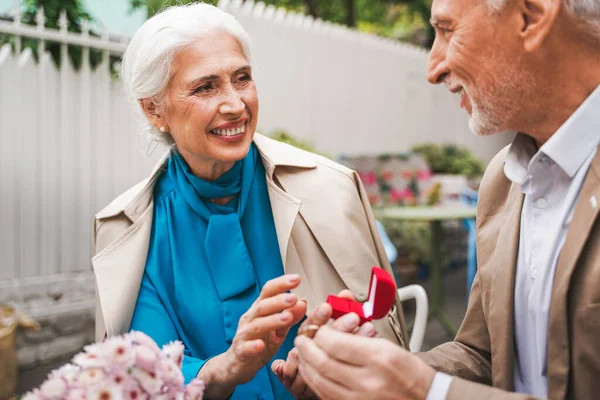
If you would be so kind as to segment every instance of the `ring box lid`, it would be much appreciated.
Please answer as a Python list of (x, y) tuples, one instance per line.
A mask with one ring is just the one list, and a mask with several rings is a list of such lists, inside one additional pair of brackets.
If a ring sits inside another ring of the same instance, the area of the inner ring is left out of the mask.
[(392, 308), (396, 294), (396, 285), (391, 275), (384, 270), (378, 267), (373, 267), (369, 289), (368, 298), (366, 302), (362, 304), (358, 302), (330, 295), (326, 301), (332, 306), (334, 319), (351, 312), (358, 314), (362, 323), (376, 319), (384, 318)]

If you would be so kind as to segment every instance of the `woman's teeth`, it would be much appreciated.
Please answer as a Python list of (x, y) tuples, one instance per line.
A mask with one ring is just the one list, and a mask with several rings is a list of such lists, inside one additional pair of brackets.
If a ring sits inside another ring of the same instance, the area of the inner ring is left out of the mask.
[(245, 125), (235, 129), (227, 129), (223, 130), (215, 129), (212, 130), (211, 133), (222, 136), (232, 136), (244, 133), (245, 131)]

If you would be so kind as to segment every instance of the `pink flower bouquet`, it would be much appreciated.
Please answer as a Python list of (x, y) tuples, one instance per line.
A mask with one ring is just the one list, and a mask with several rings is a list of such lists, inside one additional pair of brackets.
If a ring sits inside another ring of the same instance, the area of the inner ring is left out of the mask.
[(152, 339), (140, 332), (132, 332), (126, 335), (110, 338), (101, 343), (85, 346), (84, 351), (73, 358), (72, 363), (52, 372), (40, 387), (22, 398), (24, 400), (34, 399), (47, 400), (53, 399), (120, 400), (131, 399), (202, 400), (205, 384), (197, 378), (185, 387), (181, 370), (184, 348), (181, 342), (171, 342), (160, 349)]

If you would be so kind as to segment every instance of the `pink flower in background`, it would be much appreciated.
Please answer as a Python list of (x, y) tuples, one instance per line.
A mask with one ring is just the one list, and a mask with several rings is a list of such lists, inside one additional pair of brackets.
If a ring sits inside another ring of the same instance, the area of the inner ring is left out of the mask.
[(411, 199), (413, 198), (413, 194), (410, 189), (406, 187), (400, 190), (398, 189), (392, 189), (390, 193), (390, 201), (395, 204), (400, 202), (403, 200)]
[(98, 399), (109, 400), (135, 400), (158, 399), (173, 400), (202, 399), (204, 391), (204, 383), (197, 378), (185, 387), (181, 368), (183, 359), (184, 347), (180, 342), (172, 342), (160, 349), (152, 339), (140, 332), (132, 332), (125, 335), (108, 339), (101, 343), (86, 346), (83, 352), (75, 356), (72, 364), (68, 364), (52, 372), (39, 388), (21, 398), (25, 400), (51, 400), (55, 399), (92, 400)]
[(401, 176), (405, 179), (410, 180), (413, 176), (413, 172), (414, 171), (405, 169), (401, 171)]
[(417, 175), (418, 180), (421, 181), (430, 179), (434, 176), (433, 175), (429, 170), (418, 170)]
[(359, 176), (361, 180), (365, 186), (370, 186), (375, 185), (377, 181), (375, 173), (372, 171), (368, 171), (370, 172), (358, 172)]
[(383, 170), (380, 175), (384, 181), (388, 182), (392, 180), (394, 176), (394, 171), (392, 170)]

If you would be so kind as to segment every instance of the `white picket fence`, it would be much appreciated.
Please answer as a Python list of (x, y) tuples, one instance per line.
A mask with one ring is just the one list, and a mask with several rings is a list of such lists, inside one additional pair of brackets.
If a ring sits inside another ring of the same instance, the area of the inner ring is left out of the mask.
[[(99, 38), (90, 37), (86, 28), (82, 34), (67, 33), (65, 17), (59, 30), (46, 29), (41, 13), (35, 26), (23, 26), (18, 15), (13, 22), (0, 21), (0, 33), (40, 39), (40, 60), (36, 63), (30, 50), (21, 51), (18, 39), (16, 56), (7, 45), (0, 53), (0, 301), (15, 301), (37, 316), (93, 307), (93, 280), (90, 265), (92, 215), (126, 188), (147, 175), (161, 150), (148, 157), (149, 142), (141, 133), (138, 122), (122, 95), (120, 82), (109, 74), (109, 54), (121, 55), (128, 40), (110, 40), (106, 34)], [(333, 155), (407, 151), (412, 145), (428, 141), (458, 142), (470, 147), (486, 161), (506, 142), (506, 138), (475, 138), (468, 131), (465, 117), (445, 89), (431, 87), (425, 80), (427, 53), (419, 49), (360, 33), (251, 1), (221, 1), (220, 7), (235, 15), (250, 33), (254, 43), (253, 56), (261, 105), (259, 128), (268, 134), (279, 128), (312, 142), (321, 150)], [(75, 71), (67, 60), (67, 45), (83, 46), (84, 61), (80, 71)], [(45, 41), (61, 42), (62, 67), (58, 71), (45, 50)], [(92, 71), (87, 58), (90, 48), (104, 51), (104, 63)]]

